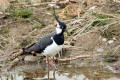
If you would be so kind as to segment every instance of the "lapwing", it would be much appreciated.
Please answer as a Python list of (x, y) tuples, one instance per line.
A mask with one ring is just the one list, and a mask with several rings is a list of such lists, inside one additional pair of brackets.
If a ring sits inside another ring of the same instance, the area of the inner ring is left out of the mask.
[(31, 53), (32, 55), (32, 52), (41, 54), (46, 56), (47, 57), (48, 69), (48, 71), (50, 66), (49, 65), (49, 57), (52, 57), (52, 61), (55, 65), (56, 70), (57, 69), (57, 65), (56, 67), (54, 56), (60, 51), (61, 51), (62, 47), (63, 49), (64, 39), (64, 32), (65, 32), (67, 27), (65, 23), (60, 21), (56, 15), (55, 12), (55, 8), (54, 11), (54, 15), (57, 22), (57, 24), (55, 32), (53, 32), (42, 38), (37, 42), (32, 44), (32, 45), (29, 46), (25, 48), (23, 48), (23, 53)]

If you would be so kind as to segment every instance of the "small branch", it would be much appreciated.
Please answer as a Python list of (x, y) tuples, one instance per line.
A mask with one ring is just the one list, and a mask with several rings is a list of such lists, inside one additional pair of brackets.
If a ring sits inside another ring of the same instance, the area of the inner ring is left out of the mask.
[(57, 59), (58, 61), (62, 61), (62, 62), (74, 60), (81, 58), (87, 58), (99, 56), (104, 55), (102, 54), (97, 54), (93, 55), (80, 55), (68, 58), (61, 59)]
[(110, 16), (111, 16), (119, 20), (120, 18), (120, 16), (117, 14), (111, 14), (100, 12), (98, 13), (100, 14)]
[(18, 51), (12, 52), (10, 56), (9, 54), (9, 58), (8, 56), (7, 60), (13, 60), (17, 58), (18, 57), (23, 54), (23, 50), (21, 49)]
[(25, 56), (20, 56), (16, 58), (12, 61), (12, 63), (8, 66), (7, 70), (10, 71), (8, 70), (12, 69), (12, 67), (18, 64), (20, 60), (21, 62), (22, 58), (23, 60)]

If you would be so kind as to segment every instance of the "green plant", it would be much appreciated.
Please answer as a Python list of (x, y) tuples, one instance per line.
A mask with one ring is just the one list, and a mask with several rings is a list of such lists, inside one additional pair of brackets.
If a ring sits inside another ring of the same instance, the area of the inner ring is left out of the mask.
[(2, 49), (6, 46), (7, 42), (2, 39), (0, 39), (0, 46), (1, 44), (0, 49)]
[(97, 20), (99, 21), (95, 21), (91, 24), (93, 27), (98, 26), (103, 26), (109, 23), (107, 20)]
[(32, 21), (28, 18), (29, 19), (25, 19), (24, 22), (29, 23)]
[(11, 61), (8, 61), (7, 64), (10, 65), (11, 63)]
[(10, 12), (14, 10), (14, 7), (15, 6), (11, 5), (6, 9)]
[(105, 30), (104, 31), (102, 34), (102, 36), (108, 38), (108, 39), (112, 39), (114, 37), (118, 37), (120, 34), (120, 26), (119, 28), (120, 25), (116, 25), (118, 26), (114, 25)]
[(114, 13), (119, 14), (120, 14), (120, 10), (119, 10)]
[(19, 8), (13, 9), (13, 11), (10, 7), (9, 11), (10, 13), (10, 17), (13, 18), (27, 18), (31, 17), (31, 16), (33, 13), (33, 11), (31, 10)]
[(112, 16), (109, 16), (101, 14), (93, 13), (92, 15), (98, 18), (99, 19), (101, 19), (112, 18)]
[(26, 10), (16, 10), (15, 12), (11, 14), (13, 17), (24, 18), (28, 18), (33, 14), (32, 11)]
[(8, 34), (9, 33), (9, 29), (6, 27), (4, 27), (1, 32), (3, 33), (1, 34)]
[(44, 25), (40, 23), (34, 23), (33, 25), (33, 29), (39, 29), (43, 28)]

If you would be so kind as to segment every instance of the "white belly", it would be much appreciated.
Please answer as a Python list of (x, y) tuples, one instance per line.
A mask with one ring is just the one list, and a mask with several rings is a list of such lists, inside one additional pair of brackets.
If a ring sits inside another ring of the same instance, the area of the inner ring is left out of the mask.
[(57, 45), (54, 40), (53, 43), (47, 47), (46, 48), (43, 52), (42, 54), (46, 56), (54, 56), (61, 50), (63, 45)]

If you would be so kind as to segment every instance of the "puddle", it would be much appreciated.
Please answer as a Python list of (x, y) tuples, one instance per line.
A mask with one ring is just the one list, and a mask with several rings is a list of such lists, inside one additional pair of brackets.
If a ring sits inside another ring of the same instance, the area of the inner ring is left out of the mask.
[[(68, 62), (64, 63), (58, 63), (58, 66), (59, 68), (56, 72), (52, 66), (51, 69), (49, 73), (50, 73), (49, 76), (50, 80), (54, 80), (54, 76), (56, 80), (120, 80), (120, 74), (118, 73), (114, 73), (109, 69), (105, 67), (104, 68), (102, 64), (101, 66), (101, 62), (97, 63), (93, 61), (88, 60), (88, 61), (83, 60), (79, 60), (79, 61)], [(20, 63), (12, 68), (9, 72), (4, 72), (4, 71), (1, 73), (0, 80), (48, 80), (47, 64), (45, 62), (39, 63), (22, 63), (24, 62)], [(94, 66), (93, 64), (94, 62)]]
[[(54, 80), (54, 76), (56, 80), (120, 80), (120, 73), (114, 73), (114, 71), (112, 71), (111, 67), (105, 63), (104, 63), (101, 61), (97, 61), (94, 59), (93, 58), (91, 62), (91, 60), (86, 60), (86, 59), (84, 60), (75, 60), (70, 62), (62, 63), (58, 63), (58, 69), (56, 72), (52, 67), (51, 69), (49, 73), (50, 73), (49, 78), (50, 76), (50, 80)], [(0, 80), (48, 80), (48, 75), (47, 64), (45, 62), (41, 63), (22, 63), (24, 62), (20, 63), (12, 68), (9, 72), (5, 71), (4, 70), (0, 71)], [(40, 1), (42, 0), (18, 0), (18, 2), (25, 2), (27, 1), (27, 3), (34, 4), (42, 2)]]

